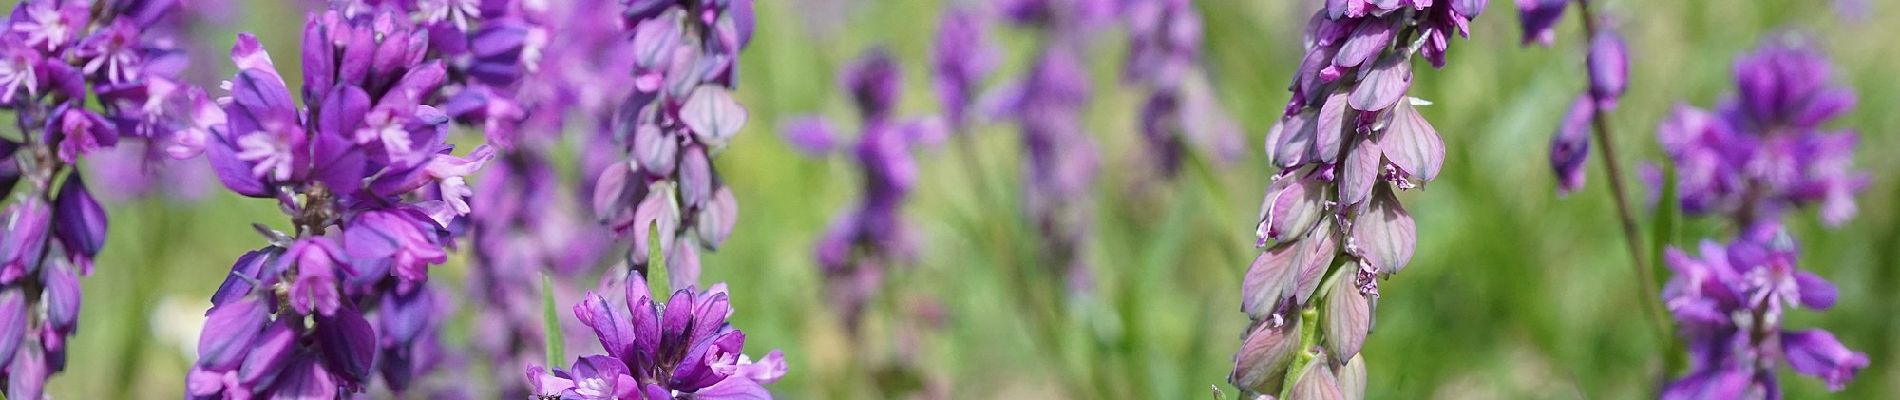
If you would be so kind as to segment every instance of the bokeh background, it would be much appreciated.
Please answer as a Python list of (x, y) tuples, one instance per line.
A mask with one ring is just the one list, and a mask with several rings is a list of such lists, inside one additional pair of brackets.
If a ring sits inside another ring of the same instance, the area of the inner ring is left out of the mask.
[[(1103, 150), (1090, 255), (1097, 287), (1089, 295), (1047, 294), (1063, 301), (1054, 318), (1026, 310), (1004, 270), (1033, 238), (1010, 203), (1019, 181), (1018, 136), (1008, 125), (981, 125), (967, 150), (953, 142), (919, 153), (923, 179), (905, 215), (914, 221), (925, 244), (920, 262), (895, 274), (864, 334), (850, 334), (828, 306), (810, 249), (832, 215), (858, 195), (858, 177), (845, 160), (800, 157), (776, 133), (786, 117), (816, 113), (850, 122), (849, 104), (836, 85), (836, 68), (865, 49), (883, 45), (903, 61), (907, 89), (899, 114), (935, 113), (924, 61), (946, 0), (759, 0), (757, 38), (742, 57), (740, 96), (752, 118), (733, 146), (714, 160), (742, 205), (738, 228), (724, 249), (705, 256), (703, 281), (730, 283), (738, 327), (746, 331), (754, 352), (783, 348), (792, 372), (772, 389), (782, 398), (887, 398), (936, 393), (958, 398), (1206, 398), (1224, 383), (1246, 317), (1238, 311), (1240, 277), (1253, 256), (1251, 229), (1269, 173), (1260, 142), (1286, 99), (1285, 85), (1301, 55), (1299, 35), (1317, 0), (1197, 0), (1206, 25), (1205, 63), (1219, 98), (1247, 132), (1244, 157), (1230, 163), (1202, 162), (1174, 180), (1156, 179), (1134, 127), (1141, 94), (1117, 82), (1125, 41), (1118, 30), (1104, 32), (1091, 56), (1096, 89), (1085, 123)], [(1544, 152), (1557, 120), (1584, 85), (1579, 21), (1567, 15), (1554, 48), (1521, 47), (1513, 1), (1494, 0), (1441, 70), (1420, 70), (1410, 94), (1436, 103), (1421, 110), (1448, 142), (1447, 167), (1427, 190), (1402, 194), (1420, 229), (1417, 256), (1405, 273), (1383, 283), (1375, 330), (1366, 346), (1371, 398), (1641, 398), (1658, 384), (1664, 348), (1641, 315), (1637, 282), (1621, 243), (1600, 165), (1591, 160), (1589, 188), (1561, 199), (1555, 193)], [(1659, 159), (1652, 129), (1673, 103), (1711, 105), (1731, 88), (1730, 61), (1766, 36), (1792, 31), (1807, 33), (1837, 61), (1836, 79), (1860, 94), (1858, 108), (1837, 123), (1862, 133), (1856, 165), (1874, 174), (1857, 219), (1837, 230), (1824, 230), (1810, 212), (1792, 214), (1803, 266), (1836, 282), (1842, 299), (1832, 312), (1792, 312), (1788, 326), (1829, 328), (1873, 360), (1840, 398), (1900, 397), (1895, 331), (1900, 309), (1900, 157), (1892, 157), (1900, 112), (1900, 7), (1885, 1), (1757, 0), (1609, 0), (1596, 7), (1616, 16), (1633, 53), (1630, 90), (1611, 120), (1626, 166)], [(184, 194), (113, 202), (109, 243), (85, 285), (84, 317), (66, 373), (54, 377), (49, 393), (62, 398), (164, 398), (179, 395), (207, 300), (237, 255), (262, 243), (249, 224), (288, 225), (271, 203), (229, 195), (207, 177), (204, 188), (170, 184), (160, 189)], [(208, 54), (195, 55), (195, 68), (227, 77), (232, 69), (223, 52), (239, 31), (256, 32), (281, 65), (296, 65), (304, 1), (244, 0), (226, 25), (199, 32)], [(1020, 71), (1032, 45), (1027, 32), (1006, 28), (997, 34), (1007, 48), (1002, 76)], [(434, 271), (432, 279), (459, 291), (468, 274), (464, 255)], [(1783, 382), (1793, 399), (1825, 396), (1823, 384), (1788, 373)], [(465, 302), (446, 330), (452, 344), (466, 343), (474, 302)], [(1674, 242), (1721, 234), (1713, 222), (1690, 222)], [(903, 325), (920, 314), (935, 322), (914, 330)], [(974, 167), (956, 153), (968, 150), (982, 163)], [(485, 389), (495, 383), (477, 379), (460, 384)]]

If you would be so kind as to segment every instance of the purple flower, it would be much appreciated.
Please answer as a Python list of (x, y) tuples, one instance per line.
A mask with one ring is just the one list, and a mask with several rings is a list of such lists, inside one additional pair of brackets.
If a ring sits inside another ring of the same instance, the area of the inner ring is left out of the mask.
[(1614, 109), (1627, 85), (1628, 71), (1628, 59), (1623, 38), (1615, 29), (1605, 29), (1596, 33), (1590, 40), (1586, 63), (1590, 78), (1590, 94), (1600, 103), (1598, 107), (1606, 110)]
[(1516, 4), (1519, 12), (1519, 18), (1523, 33), (1522, 43), (1526, 45), (1535, 44), (1546, 46), (1551, 45), (1555, 38), (1554, 27), (1561, 19), (1571, 0), (1517, 0)]
[(1598, 108), (1587, 94), (1574, 101), (1570, 111), (1565, 115), (1556, 132), (1552, 137), (1550, 148), (1550, 165), (1558, 180), (1558, 191), (1560, 195), (1571, 193), (1581, 189), (1584, 184), (1591, 136), (1591, 125)]
[[(1840, 390), (1868, 361), (1866, 355), (1848, 350), (1830, 334), (1822, 330), (1788, 331), (1781, 327), (1784, 310), (1795, 307), (1823, 310), (1833, 305), (1837, 290), (1821, 277), (1796, 268), (1792, 239), (1772, 223), (1759, 226), (1727, 245), (1705, 240), (1697, 257), (1671, 247), (1665, 256), (1669, 266), (1676, 274), (1664, 288), (1664, 298), (1691, 350), (1691, 373), (1670, 385), (1663, 398), (1692, 398), (1709, 393), (1765, 392), (1770, 398), (1780, 394), (1772, 378), (1776, 366), (1784, 361), (1797, 372), (1823, 379), (1832, 390)], [(1752, 375), (1753, 381), (1730, 377)]]
[(1188, 145), (1219, 162), (1231, 161), (1239, 157), (1244, 148), (1239, 127), (1219, 104), (1200, 67), (1201, 21), (1191, 2), (1180, 0), (1142, 0), (1124, 2), (1122, 13), (1130, 34), (1130, 49), (1123, 71), (1123, 81), (1150, 91), (1140, 113), (1141, 134), (1152, 151), (1150, 155), (1164, 176), (1172, 176), (1180, 170)]
[(148, 28), (143, 12), (167, 12), (174, 3), (96, 7), (88, 2), (32, 0), (16, 3), (0, 31), (0, 107), (13, 112), (21, 130), (0, 145), (0, 185), (16, 196), (5, 212), (6, 233), (0, 236), (0, 293), (0, 319), (13, 321), (0, 335), (0, 361), (4, 359), (6, 394), (14, 398), (41, 398), (46, 378), (65, 368), (67, 341), (76, 330), (82, 303), (80, 276), (89, 275), (107, 237), (108, 217), (79, 172), (89, 157), (135, 138), (142, 145), (171, 141), (187, 120), (181, 110), (189, 90), (176, 83), (183, 59), (173, 46), (177, 39)]
[[(862, 121), (861, 132), (851, 150), (852, 159), (864, 174), (863, 199), (837, 217), (815, 248), (818, 262), (848, 325), (857, 328), (863, 307), (880, 283), (884, 267), (914, 262), (918, 246), (909, 226), (902, 218), (901, 209), (916, 183), (918, 172), (911, 153), (914, 148), (929, 145), (936, 132), (943, 130), (942, 121), (934, 116), (900, 120), (892, 114), (900, 99), (902, 82), (898, 65), (889, 53), (880, 48), (867, 51), (845, 67), (841, 81), (845, 92), (852, 94)], [(839, 135), (824, 117), (805, 117), (794, 120), (783, 128), (784, 136), (795, 146), (817, 156), (823, 156), (833, 148)]]
[(1856, 212), (1853, 197), (1867, 186), (1868, 175), (1851, 167), (1856, 136), (1852, 131), (1828, 130), (1821, 125), (1851, 109), (1855, 96), (1844, 87), (1830, 86), (1831, 66), (1820, 53), (1797, 42), (1773, 42), (1740, 59), (1734, 68), (1739, 92), (1720, 103), (1714, 112), (1681, 105), (1657, 128), (1658, 141), (1678, 171), (1679, 206), (1690, 215), (1724, 215), (1743, 228), (1758, 222), (1775, 220), (1789, 208), (1819, 203), (1822, 220), (1831, 226), (1846, 223)]
[[(483, 145), (459, 157), (445, 141), (450, 118), (432, 103), (444, 99), (445, 65), (429, 51), (428, 32), (394, 9), (359, 10), (346, 6), (310, 16), (305, 27), (303, 107), (297, 107), (271, 59), (253, 35), (240, 35), (231, 55), (240, 72), (226, 85), (230, 96), (218, 99), (224, 117), (200, 112), (195, 121), (205, 133), (204, 152), (226, 188), (246, 196), (277, 199), (296, 227), (293, 233), (266, 232), (271, 245), (240, 258), (213, 301), (212, 320), (220, 321), (221, 309), (249, 304), (273, 304), (254, 317), (247, 313), (240, 323), (207, 323), (203, 336), (246, 346), (247, 340), (262, 340), (264, 345), (237, 362), (221, 353), (205, 353), (187, 378), (190, 398), (333, 396), (363, 391), (379, 373), (385, 386), (401, 394), (441, 362), (435, 331), (445, 310), (427, 283), (429, 266), (445, 262), (467, 215), (475, 210), (466, 201), (474, 193), (465, 180), (494, 157), (494, 149)], [(276, 306), (277, 293), (286, 293), (287, 304)]]
[(644, 279), (634, 273), (625, 282), (624, 304), (612, 304), (607, 298), (592, 292), (573, 310), (576, 317), (595, 332), (606, 354), (581, 356), (570, 369), (548, 371), (538, 365), (527, 367), (526, 376), (533, 393), (542, 397), (592, 399), (743, 399), (772, 398), (762, 385), (774, 383), (786, 372), (782, 354), (775, 350), (756, 362), (743, 353), (745, 334), (727, 324), (732, 312), (723, 283), (715, 285), (711, 290), (679, 289), (663, 305), (652, 298)]
[[(1469, 21), (1483, 9), (1484, 1), (1449, 2), (1333, 0), (1313, 16), (1307, 30), (1308, 49), (1289, 89), (1294, 93), (1277, 124), (1268, 132), (1265, 144), (1272, 163), (1280, 169), (1266, 189), (1256, 227), (1257, 245), (1265, 248), (1245, 274), (1242, 284), (1242, 310), (1252, 320), (1229, 379), (1245, 395), (1335, 396), (1363, 392), (1365, 379), (1361, 350), (1371, 327), (1379, 293), (1379, 280), (1401, 272), (1416, 251), (1417, 227), (1395, 192), (1421, 188), (1437, 177), (1445, 159), (1445, 144), (1418, 108), (1429, 103), (1409, 96), (1414, 55), (1442, 67), (1451, 35), (1466, 35)], [(1318, 343), (1302, 341), (1302, 326), (1317, 328)]]
[[(700, 6), (683, 2), (644, 1), (625, 2), (624, 25), (631, 29), (632, 51), (626, 53), (631, 63), (633, 91), (627, 94), (610, 126), (615, 140), (633, 161), (614, 164), (599, 175), (592, 192), (596, 216), (621, 237), (633, 239), (626, 257), (632, 269), (644, 275), (648, 268), (649, 230), (656, 228), (660, 248), (666, 259), (692, 260), (697, 255), (682, 253), (674, 242), (692, 242), (707, 250), (716, 249), (730, 231), (736, 212), (727, 187), (712, 168), (710, 156), (722, 150), (747, 121), (747, 111), (735, 98), (737, 56), (750, 40), (753, 27), (752, 2), (743, 0), (714, 2)], [(867, 89), (860, 97), (873, 102), (888, 89)]]
[(967, 8), (953, 8), (945, 12), (940, 23), (931, 53), (932, 81), (944, 110), (945, 119), (961, 132), (971, 123), (969, 108), (974, 105), (980, 86), (994, 70), (999, 57), (998, 52), (987, 31), (990, 23), (987, 16)]

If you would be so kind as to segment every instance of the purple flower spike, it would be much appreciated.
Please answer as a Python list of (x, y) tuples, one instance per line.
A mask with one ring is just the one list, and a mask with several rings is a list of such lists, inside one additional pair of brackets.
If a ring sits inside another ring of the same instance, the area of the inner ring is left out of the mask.
[[(832, 292), (839, 294), (836, 306), (852, 328), (857, 329), (861, 310), (871, 295), (869, 289), (881, 286), (874, 277), (881, 277), (885, 267), (914, 262), (917, 245), (901, 212), (917, 180), (917, 168), (911, 155), (914, 148), (930, 145), (928, 135), (917, 133), (937, 129), (935, 117), (899, 120), (892, 110), (900, 102), (901, 71), (889, 53), (880, 48), (866, 52), (844, 68), (843, 90), (851, 95), (862, 121), (859, 134), (850, 154), (864, 175), (863, 200), (833, 219), (833, 224), (815, 246), (814, 252)], [(835, 137), (831, 124), (821, 117), (802, 117), (785, 126), (784, 136), (796, 146), (818, 150), (831, 147)], [(814, 155), (825, 155), (823, 151), (812, 151)]]
[[(592, 195), (595, 215), (621, 238), (632, 239), (626, 257), (633, 270), (644, 276), (649, 267), (650, 238), (657, 240), (666, 259), (697, 257), (697, 253), (685, 254), (675, 242), (695, 243), (708, 252), (724, 241), (738, 207), (719, 193), (731, 193), (715, 169), (713, 157), (730, 144), (749, 118), (736, 93), (736, 60), (753, 33), (752, 1), (719, 1), (706, 4), (643, 0), (620, 3), (624, 12), (612, 26), (624, 27), (627, 31), (605, 31), (605, 36), (620, 38), (628, 48), (615, 53), (629, 56), (615, 62), (628, 63), (630, 93), (616, 94), (619, 110), (612, 110), (611, 136), (629, 161), (614, 164), (599, 175)], [(896, 86), (865, 90), (866, 101), (874, 101)], [(597, 54), (575, 54), (581, 60), (597, 60)], [(578, 13), (595, 13), (597, 9), (578, 9)], [(696, 274), (684, 273), (676, 277), (692, 277)]]
[(999, 58), (997, 50), (988, 33), (990, 21), (986, 15), (967, 8), (953, 8), (945, 12), (940, 23), (934, 43), (931, 61), (934, 83), (940, 103), (944, 106), (944, 117), (961, 132), (970, 122), (970, 110), (978, 95), (979, 86), (993, 71)]
[[(1486, 1), (1330, 0), (1311, 17), (1306, 33), (1307, 53), (1291, 82), (1292, 96), (1264, 141), (1272, 162), (1278, 169), (1267, 186), (1256, 227), (1256, 245), (1263, 249), (1242, 281), (1242, 310), (1252, 320), (1228, 380), (1248, 398), (1289, 394), (1294, 398), (1338, 398), (1348, 394), (1363, 395), (1366, 379), (1361, 351), (1375, 323), (1380, 280), (1397, 274), (1410, 264), (1418, 248), (1418, 227), (1396, 192), (1424, 188), (1443, 171), (1447, 152), (1444, 141), (1425, 115), (1427, 101), (1409, 96), (1415, 55), (1441, 68), (1453, 36), (1467, 36), (1469, 23), (1484, 8)], [(1302, 324), (1317, 334), (1318, 342), (1302, 344)]]
[(1851, 109), (1855, 96), (1844, 87), (1830, 86), (1831, 67), (1825, 57), (1794, 38), (1773, 42), (1738, 60), (1735, 70), (1738, 92), (1711, 111), (1681, 106), (1657, 128), (1657, 138), (1678, 171), (1679, 206), (1689, 215), (1724, 215), (1742, 227), (1777, 219), (1787, 210), (1818, 203), (1823, 221), (1832, 226), (1843, 224), (1855, 215), (1854, 196), (1868, 185), (1867, 173), (1852, 169), (1852, 157), (1856, 141), (1854, 133), (1822, 128), (1825, 123)]
[(569, 370), (548, 371), (539, 365), (527, 367), (524, 373), (535, 395), (557, 398), (631, 398), (668, 399), (729, 398), (768, 399), (773, 397), (761, 386), (776, 381), (785, 373), (783, 357), (776, 350), (756, 362), (742, 353), (745, 335), (727, 323), (732, 311), (722, 285), (715, 285), (715, 290), (702, 292), (689, 288), (678, 290), (663, 305), (650, 296), (645, 280), (634, 273), (625, 282), (626, 304), (612, 304), (604, 297), (591, 292), (572, 312), (595, 332), (609, 354), (580, 356)]

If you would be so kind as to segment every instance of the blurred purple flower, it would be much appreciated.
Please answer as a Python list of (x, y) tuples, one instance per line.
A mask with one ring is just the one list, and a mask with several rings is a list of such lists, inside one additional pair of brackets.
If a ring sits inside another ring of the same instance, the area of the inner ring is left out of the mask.
[[(853, 94), (862, 122), (859, 134), (850, 155), (864, 175), (862, 199), (836, 217), (815, 247), (818, 262), (826, 278), (829, 294), (849, 327), (857, 328), (864, 307), (882, 284), (883, 268), (915, 262), (918, 243), (900, 212), (916, 182), (918, 171), (911, 153), (915, 147), (929, 146), (932, 138), (947, 129), (937, 116), (900, 119), (892, 112), (900, 101), (902, 84), (901, 67), (887, 50), (878, 48), (867, 51), (845, 67), (840, 80), (845, 92)], [(831, 123), (821, 116), (795, 119), (783, 128), (784, 135), (793, 145), (817, 156), (826, 155), (840, 140)]]
[[(1277, 124), (1267, 133), (1266, 150), (1273, 164), (1279, 168), (1264, 194), (1256, 230), (1258, 245), (1265, 248), (1245, 274), (1242, 284), (1242, 309), (1251, 320), (1229, 380), (1246, 395), (1335, 395), (1348, 392), (1363, 393), (1363, 365), (1359, 352), (1372, 325), (1379, 294), (1379, 279), (1399, 273), (1413, 257), (1417, 240), (1416, 224), (1396, 195), (1396, 191), (1422, 188), (1439, 174), (1446, 155), (1443, 140), (1418, 109), (1425, 101), (1409, 97), (1414, 56), (1421, 56), (1435, 66), (1442, 66), (1451, 35), (1467, 35), (1469, 21), (1482, 11), (1485, 1), (1386, 1), (1336, 0), (1314, 14), (1307, 28), (1307, 53), (1289, 88), (1294, 93)], [(1317, 327), (1318, 343), (1301, 342), (1302, 325)]]
[(1554, 42), (1555, 36), (1554, 29), (1572, 0), (1517, 0), (1516, 3), (1519, 13), (1520, 24), (1523, 32), (1522, 44), (1526, 45), (1535, 44), (1549, 46)]
[(733, 312), (723, 283), (703, 292), (690, 287), (675, 291), (665, 303), (655, 301), (644, 279), (634, 273), (624, 282), (625, 294), (616, 301), (589, 291), (585, 300), (572, 309), (577, 318), (594, 331), (606, 354), (580, 356), (569, 370), (548, 370), (537, 364), (524, 369), (534, 395), (555, 398), (604, 399), (768, 399), (773, 396), (762, 386), (776, 382), (787, 371), (782, 353), (776, 350), (755, 361), (743, 353), (745, 334), (727, 323)]
[(1657, 138), (1678, 172), (1679, 205), (1689, 215), (1723, 215), (1742, 227), (1777, 219), (1786, 209), (1819, 203), (1822, 220), (1832, 227), (1848, 222), (1856, 212), (1854, 196), (1868, 185), (1868, 175), (1851, 167), (1857, 136), (1851, 131), (1835, 131), (1821, 126), (1852, 109), (1856, 99), (1848, 88), (1830, 85), (1831, 65), (1818, 51), (1798, 42), (1773, 42), (1738, 60), (1734, 68), (1739, 91), (1711, 112), (1679, 105), (1657, 129)]
[(1216, 162), (1224, 164), (1240, 157), (1244, 149), (1239, 125), (1229, 117), (1206, 82), (1206, 76), (1200, 64), (1202, 27), (1200, 16), (1189, 0), (1132, 0), (1122, 2), (1121, 16), (1129, 28), (1130, 47), (1123, 71), (1123, 80), (1130, 84), (1150, 91), (1139, 115), (1140, 129), (1153, 162), (1164, 176), (1172, 177), (1178, 172), (1189, 146)]

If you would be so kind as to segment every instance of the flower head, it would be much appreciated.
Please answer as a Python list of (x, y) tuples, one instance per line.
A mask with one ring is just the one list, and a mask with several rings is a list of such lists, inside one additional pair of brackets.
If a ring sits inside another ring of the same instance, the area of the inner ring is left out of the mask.
[(705, 291), (689, 288), (678, 290), (662, 303), (653, 298), (643, 278), (635, 274), (625, 281), (624, 305), (592, 292), (573, 310), (577, 318), (594, 331), (606, 354), (581, 356), (570, 369), (548, 371), (539, 365), (527, 368), (527, 377), (536, 394), (548, 397), (598, 399), (662, 398), (667, 399), (718, 398), (722, 396), (771, 397), (762, 385), (774, 383), (786, 372), (783, 357), (777, 350), (756, 361), (742, 353), (746, 335), (727, 323), (733, 312), (723, 283)]

